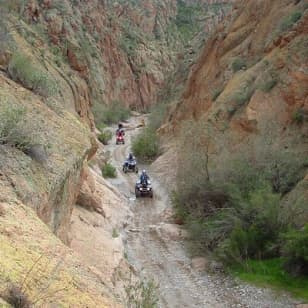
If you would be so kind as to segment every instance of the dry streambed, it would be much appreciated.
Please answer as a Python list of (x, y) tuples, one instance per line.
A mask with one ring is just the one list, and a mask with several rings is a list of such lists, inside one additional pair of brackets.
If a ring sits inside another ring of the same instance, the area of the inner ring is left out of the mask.
[[(115, 145), (114, 139), (107, 147), (111, 154), (111, 159), (118, 171), (118, 178), (109, 181), (115, 185), (126, 198), (133, 215), (125, 225), (122, 236), (125, 240), (125, 248), (128, 260), (139, 275), (145, 279), (152, 279), (158, 284), (159, 300), (159, 307), (272, 307), (295, 307), (296, 303), (286, 295), (277, 294), (267, 289), (262, 289), (236, 281), (233, 278), (214, 273), (207, 273), (204, 269), (208, 263), (202, 258), (190, 259), (184, 247), (184, 241), (187, 234), (180, 226), (172, 223), (172, 209), (166, 188), (159, 181), (158, 175), (151, 171), (151, 166), (141, 166), (148, 170), (152, 180), (154, 192), (154, 198), (141, 198), (137, 200), (134, 195), (134, 185), (137, 178), (135, 173), (124, 174), (121, 170), (122, 165), (130, 150), (131, 140), (141, 129), (131, 129), (126, 132), (125, 145)], [(130, 120), (129, 126), (134, 127), (140, 121), (140, 117), (135, 117)]]

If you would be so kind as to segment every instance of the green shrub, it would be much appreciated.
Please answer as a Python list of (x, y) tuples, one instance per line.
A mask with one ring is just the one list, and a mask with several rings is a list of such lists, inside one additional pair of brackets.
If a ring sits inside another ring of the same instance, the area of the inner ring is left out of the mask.
[(25, 109), (19, 106), (15, 106), (13, 105), (11, 106), (6, 106), (2, 109), (0, 111), (0, 142), (3, 143), (7, 143), (15, 133), (17, 129), (18, 125), (21, 121), (25, 114)]
[(108, 163), (106, 163), (102, 168), (102, 174), (104, 178), (115, 178), (117, 176), (116, 173), (116, 169), (112, 164)]
[(24, 115), (25, 117), (26, 109), (20, 106), (16, 106), (12, 105), (13, 106), (7, 106), (0, 110), (0, 144), (8, 144), (15, 147), (20, 150), (25, 152), (31, 148), (34, 142), (30, 133), (23, 126), (22, 122)]
[(127, 108), (122, 106), (119, 102), (115, 101), (109, 106), (107, 106), (96, 102), (93, 104), (92, 111), (94, 115), (96, 126), (99, 127), (106, 125), (110, 125), (121, 121), (125, 121), (130, 115), (130, 110)]
[[(225, 220), (229, 220), (230, 232), (223, 241), (221, 241), (217, 247), (217, 253), (225, 262), (235, 262), (244, 260), (250, 258), (257, 258), (261, 259), (267, 257), (276, 256), (278, 253), (277, 249), (280, 232), (282, 232), (286, 226), (282, 224), (279, 218), (280, 209), (280, 196), (271, 192), (269, 184), (266, 188), (258, 187), (250, 192), (248, 198), (243, 197), (242, 193), (238, 191), (229, 191), (232, 201), (232, 205), (233, 211), (223, 209), (222, 212), (226, 211), (225, 216)], [(215, 216), (210, 219), (216, 219)], [(221, 220), (221, 213), (219, 218)]]
[(21, 83), (25, 87), (45, 97), (51, 96), (57, 93), (57, 86), (55, 82), (49, 78), (47, 74), (41, 71), (35, 67), (29, 58), (24, 55), (19, 53), (15, 53), (12, 58), (9, 64), (9, 72), (12, 79)]
[(280, 31), (286, 31), (290, 29), (302, 16), (302, 13), (298, 11), (296, 11), (291, 14), (287, 16), (284, 18), (283, 19), (279, 26)]
[(243, 280), (256, 284), (260, 286), (268, 288), (269, 284), (276, 287), (281, 288), (289, 292), (298, 297), (308, 300), (308, 276), (295, 277), (291, 275), (285, 271), (283, 266), (284, 260), (283, 258), (274, 258), (266, 260), (247, 260), (244, 262), (231, 267), (231, 273)]
[(270, 183), (259, 170), (243, 162), (234, 162), (228, 166), (228, 170), (224, 170), (224, 176), (220, 182), (219, 177), (212, 181), (209, 171), (210, 153), (208, 152), (211, 145), (211, 132), (205, 123), (201, 122), (197, 123), (189, 122), (182, 131), (179, 146), (181, 150), (178, 155), (177, 188), (172, 198), (178, 218), (184, 221), (191, 234), (191, 241), (198, 252), (204, 252), (209, 249), (216, 252), (222, 260), (230, 262), (238, 262), (250, 257), (258, 257), (262, 258), (276, 254), (279, 235), (284, 226), (279, 220), (280, 200), (280, 195), (272, 192)]
[(246, 63), (243, 59), (239, 58), (236, 58), (232, 63), (232, 69), (234, 73), (242, 69), (246, 69)]
[(284, 242), (282, 248), (282, 252), (286, 259), (285, 266), (287, 270), (293, 274), (297, 275), (301, 274), (304, 275), (308, 275), (308, 223), (302, 229), (298, 230), (291, 230), (284, 234), (283, 238)]
[(167, 112), (167, 104), (163, 103), (161, 103), (153, 106), (150, 111), (149, 122), (149, 126), (152, 130), (156, 130), (161, 126), (165, 116)]
[(149, 161), (155, 159), (159, 154), (160, 150), (158, 137), (155, 132), (149, 128), (145, 128), (133, 141), (132, 148), (134, 154), (140, 159), (144, 161)]
[(107, 145), (110, 140), (111, 140), (112, 136), (112, 132), (110, 130), (106, 130), (104, 131), (98, 135), (98, 140), (105, 145)]
[(249, 87), (244, 88), (246, 89), (242, 89), (238, 92), (234, 94), (233, 99), (237, 105), (238, 106), (242, 106), (249, 102), (254, 93), (255, 89), (251, 86)]
[(292, 117), (293, 121), (298, 124), (302, 124), (304, 122), (305, 118), (305, 112), (303, 108), (298, 108), (297, 110), (293, 112)]
[(114, 238), (118, 238), (119, 237), (119, 233), (116, 228), (113, 228), (112, 233), (112, 237)]
[(123, 27), (122, 30), (123, 30), (120, 39), (119, 44), (120, 48), (124, 51), (127, 56), (131, 57), (135, 55), (136, 53), (137, 48), (139, 44), (142, 40), (142, 34), (140, 34), (140, 30), (136, 26), (129, 22), (126, 22)]
[(275, 79), (271, 79), (268, 81), (263, 83), (260, 87), (261, 90), (266, 93), (270, 92), (277, 84), (279, 82)]
[(135, 307), (146, 308), (154, 308), (158, 307), (158, 295), (157, 297), (158, 285), (152, 280), (148, 281), (144, 281), (138, 282), (133, 283), (132, 280), (129, 285), (125, 288), (126, 296), (126, 301), (127, 307), (131, 307), (131, 308)]

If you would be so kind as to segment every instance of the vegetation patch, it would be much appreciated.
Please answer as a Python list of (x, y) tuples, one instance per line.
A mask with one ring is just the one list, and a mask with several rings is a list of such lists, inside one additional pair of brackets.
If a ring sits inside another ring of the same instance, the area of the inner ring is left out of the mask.
[(133, 152), (140, 160), (145, 161), (151, 161), (153, 160), (158, 156), (160, 152), (159, 141), (158, 136), (157, 136), (155, 131), (150, 128), (145, 128), (133, 141), (132, 148)]
[(57, 87), (56, 82), (49, 78), (49, 77), (45, 72), (41, 71), (36, 67), (34, 65), (28, 57), (20, 53), (14, 53), (11, 60), (9, 64), (9, 71), (10, 75), (15, 82), (20, 82), (23, 86), (29, 89), (42, 96), (47, 97), (57, 94)]
[(149, 122), (149, 127), (153, 130), (157, 130), (163, 123), (164, 118), (167, 112), (168, 105), (165, 103), (158, 103), (153, 106), (150, 111)]
[(22, 107), (17, 105), (13, 105), (9, 106), (8, 105), (0, 109), (0, 144), (7, 144), (15, 147), (23, 152), (27, 152), (32, 146), (34, 142), (32, 136), (26, 132), (23, 121), (26, 111), (26, 109)]
[(184, 42), (188, 42), (192, 39), (193, 35), (200, 31), (201, 27), (201, 24), (197, 22), (197, 17), (203, 12), (202, 7), (198, 4), (188, 4), (184, 1), (182, 0), (178, 0), (177, 3), (177, 9), (178, 9), (176, 17), (175, 23), (180, 34)]
[(140, 30), (134, 26), (134, 25), (127, 21), (124, 25), (120, 39), (119, 45), (123, 51), (124, 51), (127, 56), (132, 57), (136, 54), (136, 51), (139, 44), (142, 40), (142, 36), (139, 32)]
[(293, 27), (294, 24), (302, 17), (302, 13), (300, 11), (296, 11), (291, 14), (285, 17), (284, 17), (279, 26), (279, 30), (282, 32), (286, 31)]
[[(282, 253), (286, 259), (284, 265), (286, 269), (294, 275), (297, 276), (302, 273), (308, 277), (308, 223), (302, 229), (296, 230), (291, 230), (287, 232), (283, 235), (284, 243), (282, 249)], [(307, 278), (306, 287), (307, 286), (308, 280)], [(308, 295), (308, 287), (307, 289), (307, 297)]]
[(103, 132), (98, 135), (98, 140), (105, 145), (107, 145), (111, 139), (112, 137), (112, 132), (109, 130), (104, 130)]
[(202, 121), (198, 122), (187, 121), (180, 133), (178, 157), (178, 166), (176, 182), (176, 189), (173, 194), (172, 201), (175, 208), (177, 219), (183, 222), (189, 231), (190, 237), (189, 243), (193, 254), (207, 254), (211, 252), (228, 267), (240, 266), (248, 262), (264, 261), (269, 262), (273, 259), (285, 260), (280, 265), (279, 271), (300, 277), (307, 275), (308, 263), (307, 255), (308, 249), (308, 226), (298, 226), (299, 219), (305, 209), (304, 200), (299, 199), (290, 210), (281, 203), (281, 196), (289, 191), (304, 177), (306, 168), (304, 160), (296, 161), (286, 155), (281, 157), (275, 153), (275, 157), (266, 156), (250, 161), (243, 158), (237, 160), (226, 157), (226, 162), (220, 162), (226, 167), (221, 170), (211, 164), (212, 133), (210, 127)]
[(267, 287), (269, 286), (274, 287), (288, 291), (295, 296), (308, 300), (308, 276), (295, 277), (284, 270), (285, 259), (281, 258), (272, 258), (274, 259), (262, 260), (246, 260), (242, 265), (238, 265), (231, 267), (231, 273), (243, 280), (250, 282), (263, 287)]
[(246, 87), (242, 88), (241, 88), (236, 92), (233, 94), (232, 99), (235, 102), (238, 107), (242, 106), (249, 102), (254, 93), (255, 89), (252, 85), (247, 85)]
[(123, 121), (125, 121), (130, 115), (130, 110), (122, 105), (120, 102), (115, 101), (109, 106), (107, 106), (97, 102), (95, 102), (92, 108), (92, 111), (94, 115), (95, 121), (97, 127), (102, 127)]
[(113, 228), (112, 235), (113, 238), (118, 238), (119, 237), (119, 233), (116, 228)]
[(125, 288), (126, 294), (126, 301), (127, 307), (132, 308), (138, 307), (149, 308), (154, 308), (158, 307), (158, 298), (157, 294), (158, 290), (158, 285), (152, 280), (148, 281), (132, 282)]
[(269, 92), (277, 85), (278, 81), (277, 79), (271, 79), (267, 81), (260, 85), (260, 89), (264, 92), (267, 93)]
[(110, 163), (106, 163), (102, 168), (102, 174), (104, 178), (116, 178), (117, 174), (116, 172), (116, 168), (111, 164)]
[(305, 112), (303, 108), (299, 108), (293, 112), (292, 116), (293, 122), (298, 123), (296, 124), (300, 124), (304, 123), (305, 119)]
[(232, 65), (231, 66), (234, 73), (242, 69), (246, 69), (247, 68), (246, 61), (244, 59), (240, 58), (236, 58), (232, 63)]

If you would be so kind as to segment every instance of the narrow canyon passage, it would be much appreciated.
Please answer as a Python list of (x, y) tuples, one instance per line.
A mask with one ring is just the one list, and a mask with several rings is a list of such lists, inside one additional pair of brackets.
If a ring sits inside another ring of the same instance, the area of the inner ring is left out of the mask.
[[(151, 166), (139, 165), (140, 169), (145, 168), (151, 177), (154, 193), (154, 198), (140, 198), (136, 200), (134, 192), (134, 185), (138, 177), (135, 173), (123, 174), (122, 165), (130, 150), (132, 139), (140, 132), (141, 128), (126, 130), (125, 145), (115, 145), (114, 138), (107, 147), (111, 155), (111, 161), (118, 171), (118, 177), (109, 181), (118, 188), (127, 199), (134, 215), (128, 223), (123, 235), (126, 240), (126, 249), (128, 261), (132, 264), (141, 277), (147, 280), (153, 279), (159, 285), (159, 307), (294, 307), (287, 297), (276, 295), (269, 291), (235, 282), (232, 278), (214, 274), (196, 272), (191, 265), (191, 260), (184, 246), (184, 239), (186, 232), (172, 222), (172, 209), (168, 193), (168, 187), (164, 187), (158, 180), (158, 176), (151, 170)], [(140, 121), (140, 116), (129, 119), (128, 127), (135, 127)]]

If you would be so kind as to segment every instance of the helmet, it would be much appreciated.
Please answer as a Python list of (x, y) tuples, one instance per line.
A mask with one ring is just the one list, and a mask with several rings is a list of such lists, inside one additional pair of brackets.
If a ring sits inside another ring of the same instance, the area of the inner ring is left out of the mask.
[(142, 170), (142, 174), (146, 174), (146, 170)]
[(129, 157), (128, 155), (129, 159), (130, 159), (134, 158), (133, 157), (132, 153), (129, 153)]

